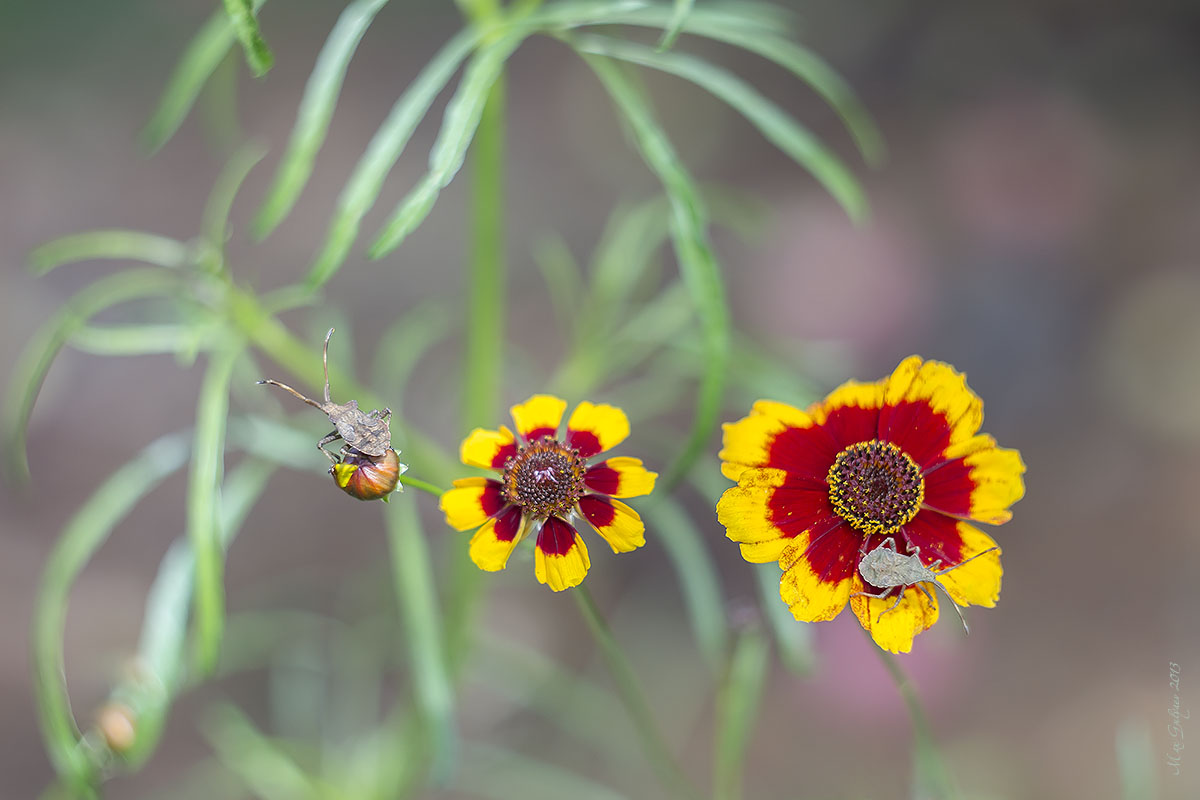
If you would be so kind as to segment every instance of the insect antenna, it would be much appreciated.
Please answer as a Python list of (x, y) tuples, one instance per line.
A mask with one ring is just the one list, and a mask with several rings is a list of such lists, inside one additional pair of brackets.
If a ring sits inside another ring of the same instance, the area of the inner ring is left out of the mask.
[(936, 579), (930, 582), (943, 593), (954, 609), (964, 628), (965, 633), (969, 635), (969, 628), (959, 606), (949, 593)]
[(331, 397), (327, 363), (328, 348), (330, 339), (335, 329), (330, 328), (325, 339), (323, 353), (323, 363), (325, 383), (324, 390), (325, 402), (328, 404), (332, 403)]
[(291, 387), (287, 385), (272, 379), (265, 379), (257, 381), (258, 386), (266, 384), (275, 386), (283, 389), (304, 402), (319, 409), (324, 410), (321, 404), (303, 395)]

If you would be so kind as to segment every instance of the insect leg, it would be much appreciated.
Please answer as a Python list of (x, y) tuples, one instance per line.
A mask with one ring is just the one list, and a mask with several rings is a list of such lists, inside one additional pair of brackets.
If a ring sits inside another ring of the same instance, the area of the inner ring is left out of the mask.
[(337, 440), (341, 438), (336, 430), (331, 432), (321, 439), (317, 444), (317, 448), (328, 457), (332, 464), (336, 464), (340, 463), (340, 459), (326, 448), (325, 445)]
[(883, 615), (895, 609), (900, 603), (904, 596), (905, 587), (901, 585), (900, 590), (895, 602), (890, 606), (878, 615), (876, 622), (878, 624)]

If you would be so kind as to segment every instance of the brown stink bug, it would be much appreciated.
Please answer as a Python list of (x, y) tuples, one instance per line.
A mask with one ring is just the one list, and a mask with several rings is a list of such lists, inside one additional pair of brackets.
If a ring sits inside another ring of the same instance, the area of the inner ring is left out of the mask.
[(891, 590), (896, 588), (900, 590), (895, 602), (878, 615), (876, 622), (885, 614), (895, 609), (903, 598), (906, 587), (914, 585), (924, 593), (933, 607), (934, 599), (924, 584), (931, 583), (945, 595), (958, 615), (965, 630), (969, 636), (969, 629), (958, 605), (936, 578), (998, 548), (994, 546), (982, 551), (959, 563), (941, 570), (936, 569), (942, 564), (939, 558), (926, 567), (919, 559), (920, 547), (913, 544), (911, 555), (902, 555), (897, 551), (894, 537), (888, 537), (879, 546), (862, 556), (859, 567), (859, 572), (865, 581), (883, 590), (877, 594), (866, 592), (854, 592), (850, 597), (863, 596), (880, 599), (886, 597)]
[[(269, 379), (259, 380), (258, 384), (269, 384), (283, 389), (306, 403), (323, 411), (336, 428), (318, 442), (317, 446), (336, 466), (350, 449), (363, 455), (381, 457), (392, 447), (389, 421), (390, 409), (374, 410), (368, 413), (360, 410), (356, 400), (351, 400), (344, 404), (336, 404), (331, 400), (327, 361), (328, 345), (334, 329), (328, 331), (324, 344), (323, 359), (325, 382), (323, 403), (310, 399), (283, 383)], [(341, 453), (336, 455), (324, 446), (338, 439), (343, 440), (344, 446)]]
[[(397, 489), (399, 476), (407, 467), (399, 461), (396, 451), (391, 448), (390, 410), (363, 412), (354, 399), (342, 404), (334, 403), (331, 398), (327, 363), (328, 345), (334, 329), (328, 331), (324, 344), (323, 359), (325, 382), (323, 403), (310, 399), (283, 383), (269, 379), (259, 380), (258, 384), (270, 384), (283, 389), (306, 403), (324, 411), (336, 428), (317, 443), (317, 447), (331, 462), (330, 473), (339, 487), (348, 494), (362, 500), (387, 499), (391, 492)], [(335, 454), (324, 446), (339, 439), (343, 441), (341, 451)]]

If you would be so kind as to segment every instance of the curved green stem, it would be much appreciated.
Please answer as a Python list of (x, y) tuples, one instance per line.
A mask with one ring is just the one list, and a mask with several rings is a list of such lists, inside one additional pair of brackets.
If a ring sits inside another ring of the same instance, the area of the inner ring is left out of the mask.
[(656, 722), (631, 665), (616, 640), (587, 588), (580, 585), (571, 591), (600, 651), (617, 688), (620, 698), (630, 715), (641, 738), (649, 759), (663, 784), (674, 796), (682, 798), (700, 798), (701, 794), (679, 767)]
[(421, 490), (438, 497), (439, 497), (447, 491), (432, 483), (413, 477), (406, 475), (401, 477), (401, 483), (405, 486)]
[(958, 797), (958, 791), (936, 745), (928, 719), (914, 687), (892, 654), (872, 644), (896, 686), (909, 711), (913, 729), (916, 752), (916, 774), (913, 779), (917, 785), (924, 787), (924, 792), (934, 797), (948, 799)]

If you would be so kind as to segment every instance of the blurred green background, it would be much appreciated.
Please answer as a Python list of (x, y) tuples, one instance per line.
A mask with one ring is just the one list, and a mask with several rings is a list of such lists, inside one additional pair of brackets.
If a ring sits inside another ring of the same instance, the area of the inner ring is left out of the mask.
[[(761, 198), (762, 224), (750, 238), (717, 235), (738, 327), (787, 357), (820, 393), (847, 378), (878, 379), (910, 352), (953, 362), (987, 403), (984, 431), (1025, 454), (1028, 490), (1011, 523), (993, 533), (1005, 551), (1006, 584), (998, 608), (969, 610), (970, 640), (945, 619), (901, 659), (921, 691), (947, 761), (969, 798), (1122, 797), (1122, 781), (1148, 771), (1124, 796), (1200, 797), (1200, 764), (1185, 751), (1181, 776), (1166, 767), (1170, 661), (1182, 665), (1182, 705), (1200, 694), (1200, 632), (1196, 588), (1200, 565), (1200, 113), (1200, 7), (1189, 3), (893, 2), (797, 3), (801, 39), (830, 60), (859, 93), (886, 135), (890, 158), (881, 170), (858, 169), (873, 204), (870, 223), (856, 228), (812, 179), (701, 90), (664, 76), (649, 79), (662, 118), (696, 176)], [(271, 148), (234, 206), (231, 263), (240, 280), (269, 289), (306, 270), (347, 173), (408, 79), (459, 25), (451, 3), (394, 2), (379, 15), (355, 59), (312, 181), (294, 213), (264, 245), (252, 246), (244, 232), (290, 129), (305, 78), (341, 6), (304, 0), (268, 5), (260, 19), (277, 64), (263, 82), (231, 69), (163, 151), (147, 160), (135, 143), (178, 54), (216, 4), (187, 2), (14, 3), (0, 11), (0, 373), (7, 376), (29, 332), (109, 264), (63, 269), (35, 281), (24, 268), (25, 254), (44, 241), (86, 228), (128, 227), (186, 239), (197, 233), (206, 196), (234, 141), (219, 85), (235, 86), (240, 130)], [(31, 703), (27, 633), (37, 576), (64, 521), (111, 471), (152, 438), (190, 423), (201, 370), (179, 370), (170, 358), (102, 359), (68, 351), (52, 369), (31, 422), (32, 486), (0, 485), (0, 741), (0, 798), (33, 798), (50, 778)], [(511, 62), (508, 142), (512, 357), (505, 401), (524, 400), (563, 352), (532, 252), (546, 235), (557, 232), (585, 262), (615, 202), (645, 200), (658, 188), (624, 143), (606, 98), (584, 65), (551, 40), (532, 40)], [(850, 614), (811, 630), (818, 663), (806, 680), (775, 666), (748, 761), (747, 798), (905, 797), (911, 750), (905, 710)], [(277, 474), (228, 558), (230, 609), (301, 609), (359, 622), (374, 606), (384, 626), (393, 614), (379, 513), (331, 491), (311, 465)], [(626, 646), (686, 767), (706, 775), (713, 713), (672, 572), (651, 527), (646, 549), (617, 560), (598, 552), (589, 582)], [(86, 718), (121, 672), (138, 635), (145, 593), (167, 544), (183, 530), (185, 476), (177, 474), (135, 511), (83, 574), (71, 601), (66, 663), (77, 714)], [(460, 290), (465, 192), (453, 183), (424, 226), (386, 260), (368, 263), (359, 250), (326, 291), (328, 317), (297, 311), (284, 319), (318, 349), (325, 323), (349, 318), (342, 353), (365, 371), (374, 341), (398, 313)], [(269, 669), (242, 673), (184, 697), (161, 749), (142, 774), (111, 783), (110, 798), (170, 797), (209, 751), (200, 723), (213, 703), (232, 698), (266, 730), (303, 736), (316, 723), (277, 692), (309, 697), (328, 676), (312, 665), (339, 659), (298, 644)], [(534, 707), (540, 690), (479, 666), (459, 707), (465, 737), (533, 754), (604, 782), (627, 766), (592, 751), (586, 736), (562, 737)], [(573, 605), (534, 583), (528, 563), (496, 576), (483, 627), (501, 641), (532, 648), (605, 683)], [(820, 101), (771, 66), (715, 44), (687, 45), (732, 66), (858, 164), (842, 125)], [(453, 450), (464, 432), (456, 428), (457, 345), (450, 341), (422, 364), (405, 399), (410, 419)], [(732, 613), (754, 601), (753, 577), (707, 508), (691, 509), (718, 560)], [(387, 182), (370, 230), (422, 172), (439, 115), (435, 109)], [(640, 766), (611, 780), (630, 797), (658, 796), (652, 779)], [(431, 497), (418, 498), (439, 560), (449, 536)], [(665, 466), (636, 431), (622, 452)], [(558, 701), (589, 722), (586, 702), (566, 695)]]

